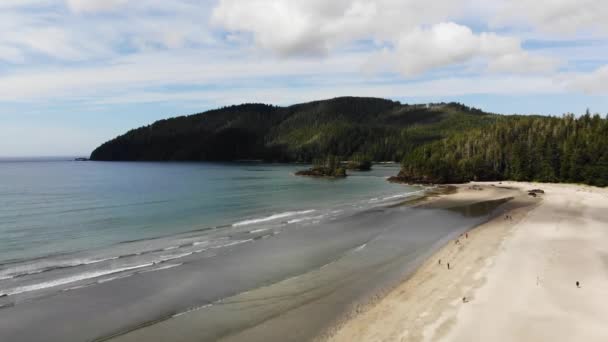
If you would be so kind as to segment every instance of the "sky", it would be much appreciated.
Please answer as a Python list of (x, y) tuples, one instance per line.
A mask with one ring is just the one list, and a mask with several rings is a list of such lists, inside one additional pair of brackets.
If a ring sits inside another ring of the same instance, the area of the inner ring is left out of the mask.
[(29, 156), (87, 156), (100, 144), (131, 129), (165, 118), (200, 112), (220, 106), (251, 102), (285, 105), (340, 96), (374, 96), (412, 103), (459, 101), (494, 113), (560, 115), (567, 112), (582, 113), (588, 108), (605, 116), (608, 111), (608, 24), (608, 1), (600, 0), (200, 0), (0, 0), (0, 157)]

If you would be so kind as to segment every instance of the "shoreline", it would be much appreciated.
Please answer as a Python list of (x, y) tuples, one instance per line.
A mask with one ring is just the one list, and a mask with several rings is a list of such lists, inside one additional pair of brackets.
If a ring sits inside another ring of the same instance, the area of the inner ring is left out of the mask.
[[(515, 192), (508, 189), (495, 189), (483, 193), (471, 191), (475, 196), (455, 201), (439, 194), (453, 192), (451, 187), (431, 189), (425, 200), (403, 200), (400, 207), (389, 206), (381, 210), (383, 217), (379, 228), (383, 230), (390, 228), (380, 240), (373, 239), (349, 252), (346, 258), (341, 257), (308, 272), (213, 303), (203, 310), (195, 311), (140, 329), (130, 331), (115, 337), (112, 341), (167, 340), (192, 341), (201, 339), (212, 326), (224, 326), (225, 332), (215, 336), (213, 340), (230, 341), (313, 340), (342, 320), (351, 310), (376, 299), (394, 287), (406, 276), (411, 273), (445, 242), (486, 220), (503, 203), (492, 203), (492, 199), (510, 198)], [(344, 227), (361, 226), (365, 231), (378, 224), (378, 211), (371, 210), (366, 216), (353, 216), (350, 224)], [(424, 238), (419, 242), (415, 242), (423, 236), (407, 234), (403, 224), (406, 218), (408, 227), (426, 226), (430, 234), (441, 234), (430, 240)], [(382, 255), (387, 252), (395, 254), (389, 259), (385, 259)], [(477, 207), (481, 203), (487, 206)]]
[[(59, 294), (21, 303), (11, 308), (0, 311), (0, 331), (6, 338), (29, 340), (32, 332), (20, 323), (35, 320), (45, 329), (49, 341), (105, 340), (120, 341), (141, 341), (170, 340), (187, 342), (204, 340), (251, 341), (285, 340), (300, 341), (313, 339), (342, 320), (352, 308), (362, 308), (364, 303), (375, 302), (423, 264), (432, 254), (452, 239), (496, 215), (498, 210), (516, 203), (512, 198), (523, 195), (516, 190), (504, 188), (489, 188), (484, 191), (466, 188), (467, 198), (450, 195), (455, 189), (450, 187), (436, 187), (428, 191), (425, 198), (402, 199), (394, 205), (375, 206), (334, 218), (329, 218), (322, 224), (295, 224), (276, 234), (266, 231), (253, 234), (250, 227), (235, 236), (231, 240), (248, 243), (218, 242), (217, 248), (213, 245), (198, 247), (193, 243), (186, 248), (206, 250), (200, 254), (179, 255), (179, 264), (158, 272), (140, 272), (127, 276), (110, 278), (93, 286), (71, 287)], [(88, 327), (67, 332), (62, 329), (64, 320)], [(98, 315), (98, 312), (112, 312), (112, 315)]]
[[(410, 305), (411, 299), (416, 300), (418, 296), (426, 298), (438, 289), (433, 289), (429, 292), (421, 293), (420, 289), (414, 290), (422, 284), (436, 281), (433, 277), (442, 276), (445, 272), (449, 272), (453, 275), (463, 268), (456, 267), (459, 252), (479, 238), (479, 234), (483, 233), (487, 225), (503, 221), (504, 214), (511, 213), (514, 217), (514, 223), (521, 215), (530, 211), (538, 204), (539, 200), (528, 198), (525, 192), (518, 189), (503, 187), (498, 184), (478, 187), (471, 184), (460, 184), (440, 185), (430, 190), (428, 196), (414, 206), (445, 209), (452, 207), (502, 198), (504, 195), (496, 192), (504, 189), (514, 191), (512, 200), (500, 206), (489, 220), (473, 227), (462, 235), (446, 241), (428, 254), (419, 264), (417, 268), (396, 285), (383, 291), (370, 301), (356, 307), (317, 337), (316, 341), (337, 341), (372, 340), (376, 341), (379, 335), (369, 336), (365, 335), (366, 328), (373, 322), (379, 322), (387, 319), (387, 314), (396, 320), (395, 325), (402, 326), (411, 315), (411, 310), (407, 307), (407, 313), (392, 313), (387, 312), (397, 299), (407, 291), (409, 300), (403, 303), (404, 308)], [(420, 340), (412, 337), (416, 332), (408, 333), (409, 337), (389, 335), (382, 341)], [(488, 249), (501, 242), (508, 232), (509, 227), (501, 227), (499, 234), (493, 245), (488, 245)], [(451, 262), (451, 269), (447, 271), (447, 262)], [(425, 318), (430, 320), (431, 316), (425, 311)], [(459, 244), (453, 243), (459, 239)], [(514, 214), (515, 210), (521, 214)], [(441, 259), (441, 265), (437, 264)]]
[[(482, 193), (493, 186), (514, 188), (525, 194), (527, 190), (538, 188), (547, 190), (547, 194), (535, 199), (526, 195), (520, 198), (528, 205), (505, 207), (504, 213), (470, 230), (467, 238), (461, 239), (458, 244), (452, 241), (442, 247), (422, 264), (417, 270), (385, 295), (347, 317), (318, 338), (319, 341), (511, 341), (531, 341), (560, 339), (565, 331), (571, 335), (564, 340), (578, 340), (572, 336), (585, 336), (584, 340), (599, 340), (597, 334), (605, 340), (608, 330), (594, 323), (595, 333), (576, 333), (577, 329), (583, 329), (584, 323), (571, 323), (568, 309), (558, 310), (559, 316), (546, 309), (559, 307), (562, 300), (573, 306), (582, 306), (585, 313), (596, 312), (599, 321), (608, 310), (601, 308), (598, 300), (591, 297), (583, 305), (568, 299), (577, 288), (572, 284), (553, 284), (546, 291), (563, 293), (564, 297), (539, 298), (537, 293), (548, 275), (539, 275), (537, 280), (535, 273), (552, 273), (551, 278), (565, 277), (569, 274), (579, 273), (576, 268), (584, 266), (569, 263), (567, 252), (559, 253), (559, 259), (568, 265), (562, 269), (555, 267), (557, 257), (553, 254), (543, 255), (535, 250), (546, 248), (555, 254), (555, 239), (569, 251), (567, 238), (574, 238), (571, 231), (565, 237), (561, 231), (577, 229), (567, 222), (589, 221), (584, 225), (591, 227), (590, 236), (579, 237), (596, 249), (601, 249), (592, 242), (603, 234), (600, 226), (608, 221), (608, 215), (602, 214), (606, 207), (600, 202), (608, 197), (608, 190), (581, 185), (504, 182), (489, 182), (455, 185), (460, 190), (454, 195), (444, 195), (443, 198), (457, 198), (475, 186), (483, 188)], [(535, 313), (522, 298), (537, 304), (546, 310)], [(594, 264), (599, 275), (594, 278), (606, 278), (596, 260)], [(595, 289), (594, 294), (606, 299), (606, 292)], [(534, 230), (548, 226), (542, 235)], [(579, 243), (576, 252), (585, 254)], [(446, 269), (447, 261), (451, 261), (451, 270)], [(548, 265), (556, 269), (547, 272)], [(505, 214), (513, 218), (506, 221)], [(535, 236), (536, 240), (530, 241), (530, 236)], [(552, 318), (554, 325), (547, 324)], [(582, 215), (588, 212), (591, 218)]]

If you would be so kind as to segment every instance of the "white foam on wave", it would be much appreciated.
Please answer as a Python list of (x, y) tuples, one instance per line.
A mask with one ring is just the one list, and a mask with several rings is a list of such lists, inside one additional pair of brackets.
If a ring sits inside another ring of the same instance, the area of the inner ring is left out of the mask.
[[(249, 232), (249, 233), (253, 234), (262, 232), (267, 231), (272, 229), (270, 228), (263, 228), (261, 229), (253, 230)], [(289, 224), (289, 221), (288, 222)]]
[(315, 220), (314, 222), (319, 222), (318, 220), (320, 220), (326, 217), (326, 215), (322, 215), (318, 216), (311, 216), (293, 219), (286, 222), (289, 224), (297, 223), (306, 221)]
[(295, 211), (287, 212), (276, 214), (270, 216), (259, 218), (247, 220), (235, 223), (231, 226), (236, 227), (243, 226), (266, 222), (293, 216), (309, 214), (310, 213), (315, 212), (315, 210), (306, 210), (304, 211)]
[(127, 278), (133, 275), (134, 274), (125, 274), (127, 275), (123, 275), (107, 278), (98, 280), (97, 282), (98, 284), (102, 284), (108, 282), (120, 279)]
[(228, 247), (245, 243), (250, 242), (255, 240), (252, 239), (248, 239), (246, 240), (242, 240), (236, 241), (223, 245), (215, 246), (210, 248), (217, 249), (227, 247)]
[(84, 285), (80, 285), (68, 288), (63, 289), (64, 293), (66, 291), (70, 291), (84, 288), (89, 287), (95, 284), (82, 284)]
[(158, 261), (155, 263), (162, 262), (181, 258), (192, 255), (195, 252), (189, 252), (180, 254), (172, 255), (164, 255), (160, 257), (160, 261)]
[(207, 304), (202, 306), (189, 309), (183, 312), (177, 313), (170, 317), (175, 318), (189, 313), (207, 308), (213, 306), (213, 304)]
[(364, 244), (359, 246), (352, 251), (357, 252), (363, 250), (367, 245), (367, 243)]
[(165, 270), (181, 266), (184, 263), (181, 263), (177, 264), (170, 264), (153, 269), (142, 271), (140, 272), (143, 273), (147, 273), (154, 272), (158, 271)]
[(39, 290), (71, 283), (117, 273), (141, 268), (148, 267), (153, 265), (153, 263), (148, 263), (146, 264), (131, 266), (115, 269), (84, 273), (68, 277), (57, 279), (51, 281), (29, 285), (19, 287), (10, 289), (2, 294), (12, 295)]
[(34, 275), (57, 269), (62, 269), (66, 268), (90, 265), (118, 259), (119, 257), (116, 256), (99, 259), (79, 259), (38, 262), (19, 266), (0, 271), (0, 280), (9, 279), (24, 276)]
[[(115, 257), (111, 257), (99, 259), (86, 260), (81, 264), (86, 265), (87, 265), (99, 263), (107, 261), (115, 260), (119, 258), (118, 256), (113, 256)], [(77, 264), (76, 266), (78, 266)]]
[(417, 191), (404, 193), (389, 196), (381, 198), (372, 198), (369, 202), (369, 203), (373, 203), (383, 201), (388, 201), (398, 199), (405, 198), (413, 196), (424, 193), (424, 192), (428, 190), (425, 189)]

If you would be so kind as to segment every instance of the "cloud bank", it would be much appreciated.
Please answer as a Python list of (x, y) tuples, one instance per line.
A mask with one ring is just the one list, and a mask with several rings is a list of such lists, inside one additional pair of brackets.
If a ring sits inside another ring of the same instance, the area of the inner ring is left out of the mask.
[[(168, 1), (154, 0), (5, 0), (0, 5), (0, 30), (11, 33), (0, 35), (0, 97), (6, 101), (26, 101), (56, 97), (70, 99), (96, 95), (98, 103), (106, 97), (116, 100), (115, 91), (127, 98), (152, 98), (141, 94), (160, 95), (158, 87), (189, 88), (229, 85), (222, 91), (238, 93), (238, 88), (255, 83), (267, 88), (264, 77), (284, 78), (284, 85), (296, 80), (306, 85), (309, 92), (325, 77), (338, 88), (357, 83), (361, 93), (369, 89), (368, 82), (418, 82), (422, 85), (449, 79), (527, 78), (531, 80), (544, 79), (542, 92), (580, 92), (590, 94), (606, 94), (605, 80), (608, 46), (605, 16), (608, 12), (608, 3), (598, 0), (541, 0), (533, 2), (521, 0), (379, 0), (375, 1), (353, 0), (248, 0)], [(166, 92), (167, 98), (182, 98), (197, 91), (185, 90), (180, 96)], [(587, 46), (567, 47), (578, 40), (595, 42)], [(457, 90), (464, 93), (475, 93), (480, 89), (470, 86)], [(539, 41), (538, 47), (529, 42)], [(488, 91), (497, 92), (493, 86)]]

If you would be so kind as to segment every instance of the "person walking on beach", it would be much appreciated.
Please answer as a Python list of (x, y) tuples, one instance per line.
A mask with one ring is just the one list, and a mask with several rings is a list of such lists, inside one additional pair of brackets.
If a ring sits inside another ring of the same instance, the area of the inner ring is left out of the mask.
[(447, 269), (450, 270), (450, 264), (448, 261), (447, 265)]
[(580, 288), (580, 282), (578, 281), (576, 281), (576, 287), (579, 288)]

